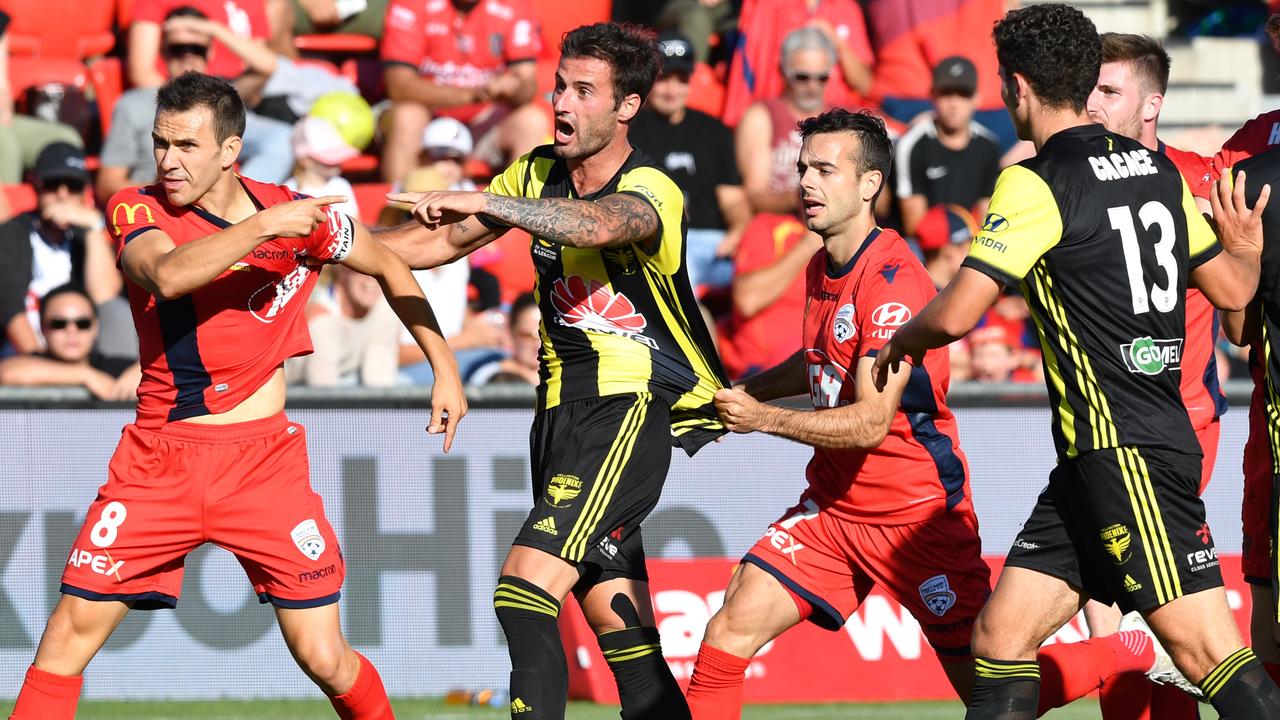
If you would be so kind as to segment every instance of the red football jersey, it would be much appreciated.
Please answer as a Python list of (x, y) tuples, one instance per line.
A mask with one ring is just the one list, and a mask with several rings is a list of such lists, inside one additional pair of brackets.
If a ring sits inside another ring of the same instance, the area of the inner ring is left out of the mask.
[[(168, 13), (179, 7), (190, 6), (202, 11), (209, 19), (226, 26), (236, 35), (249, 38), (267, 39), (270, 35), (264, 0), (137, 0), (133, 10), (133, 19), (152, 22), (163, 26)], [(234, 79), (245, 72), (245, 66), (239, 57), (220, 42), (214, 41), (211, 48), (206, 73), (227, 79)], [(156, 65), (161, 74), (167, 75), (167, 69), (163, 57), (158, 57)]]
[[(455, 87), (478, 87), (499, 74), (511, 63), (536, 60), (541, 51), (540, 29), (527, 0), (482, 0), (466, 14), (460, 13), (450, 0), (390, 0), (381, 47), (381, 56), (384, 61), (411, 65), (426, 79), (440, 85)], [(468, 122), (484, 108), (483, 104), (459, 107), (434, 109), (435, 114), (449, 116)]]
[(1280, 143), (1280, 108), (1260, 115), (1248, 121), (1233, 134), (1214, 157), (1212, 163), (1213, 180), (1217, 180), (1222, 173), (1241, 161), (1263, 152)]
[[(805, 495), (821, 507), (858, 522), (883, 525), (915, 523), (943, 513), (968, 498), (968, 464), (959, 447), (957, 424), (945, 401), (950, 372), (948, 351), (944, 348), (927, 352), (923, 364), (914, 368), (886, 438), (877, 448), (848, 450), (816, 449), (806, 472), (809, 488)], [(819, 250), (808, 266), (804, 340), (812, 402), (817, 409), (849, 405), (856, 400), (855, 376), (858, 359), (875, 355), (892, 335), (936, 294), (930, 277), (896, 231), (875, 229), (842, 272), (830, 273), (826, 249)]]
[[(1193, 427), (1198, 432), (1227, 411), (1227, 402), (1221, 391), (1218, 379), (1214, 348), (1218, 333), (1218, 318), (1214, 307), (1200, 291), (1194, 288), (1188, 288), (1186, 299), (1186, 345), (1182, 359), (1180, 391)], [(1213, 173), (1210, 160), (1195, 153), (1174, 148), (1161, 142), (1159, 148), (1175, 165), (1187, 183), (1193, 196), (1207, 199), (1213, 185)]]
[[(312, 347), (303, 310), (320, 272), (306, 261), (338, 261), (345, 258), (354, 244), (354, 222), (341, 213), (326, 208), (328, 219), (306, 238), (276, 238), (263, 243), (211, 283), (187, 295), (164, 301), (157, 300), (149, 291), (125, 278), (138, 337), (143, 378), (138, 391), (138, 426), (152, 427), (171, 421), (229, 411), (262, 387), (286, 358), (311, 353)], [(119, 256), (127, 243), (148, 230), (159, 229), (180, 246), (230, 227), (231, 223), (194, 206), (176, 207), (169, 204), (159, 184), (122, 190), (108, 201), (108, 228)], [(301, 197), (286, 187), (239, 178), (260, 210)]]

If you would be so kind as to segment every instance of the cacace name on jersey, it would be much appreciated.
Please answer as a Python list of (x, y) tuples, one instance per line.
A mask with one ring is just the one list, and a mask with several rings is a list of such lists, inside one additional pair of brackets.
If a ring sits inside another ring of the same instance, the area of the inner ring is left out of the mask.
[[(967, 465), (959, 446), (956, 420), (944, 401), (950, 378), (949, 354), (946, 348), (927, 352), (923, 365), (914, 367), (886, 437), (876, 448), (844, 450), (817, 448), (806, 472), (810, 486), (805, 497), (837, 514), (859, 522), (890, 525), (919, 522), (956, 507), (968, 498)], [(874, 229), (845, 267), (833, 273), (826, 249), (820, 249), (810, 261), (806, 273), (807, 300), (804, 323), (804, 349), (812, 401), (817, 412), (856, 402), (856, 366), (861, 358), (874, 356), (890, 337), (936, 294), (931, 279), (901, 237), (892, 230)]]
[[(341, 213), (326, 208), (327, 220), (305, 238), (275, 238), (263, 243), (211, 283), (184, 296), (161, 301), (129, 279), (125, 280), (138, 337), (143, 378), (139, 387), (138, 425), (147, 426), (230, 410), (263, 386), (286, 358), (311, 353), (312, 347), (303, 310), (320, 272), (307, 263), (342, 261), (354, 246), (354, 221)], [(108, 228), (119, 256), (127, 243), (153, 229), (165, 232), (177, 247), (230, 227), (229, 222), (194, 206), (178, 207), (169, 204), (160, 185), (124, 189), (111, 198), (107, 207)], [(285, 187), (238, 178), (259, 210), (301, 197)]]

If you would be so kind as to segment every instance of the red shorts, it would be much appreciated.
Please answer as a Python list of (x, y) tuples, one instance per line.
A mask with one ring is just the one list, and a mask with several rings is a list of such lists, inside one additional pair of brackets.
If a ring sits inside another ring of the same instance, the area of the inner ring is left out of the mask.
[(866, 598), (872, 587), (878, 584), (918, 620), (929, 642), (940, 656), (968, 657), (973, 624), (991, 591), (989, 567), (982, 558), (977, 519), (968, 500), (947, 513), (918, 523), (894, 526), (871, 525), (847, 520), (819, 507), (810, 499), (788, 510), (747, 553), (743, 560), (764, 569), (778, 579), (796, 600), (802, 614), (812, 608), (807, 619), (824, 628), (838, 630)]
[(1272, 564), (1271, 549), (1273, 502), (1272, 496), (1273, 478), (1273, 462), (1267, 434), (1267, 423), (1260, 395), (1256, 393), (1249, 410), (1249, 434), (1244, 449), (1243, 466), (1244, 482), (1242, 512), (1242, 570), (1247, 583), (1271, 587)]
[(335, 535), (325, 515), (322, 498), (311, 489), (304, 430), (280, 413), (270, 418), (222, 426), (175, 422), (153, 430), (127, 425), (108, 467), (108, 480), (101, 488), (72, 547), (62, 579), (61, 592), (93, 600), (131, 601), (135, 610), (177, 606), (186, 555), (207, 541), (231, 551), (241, 564), (261, 601), (287, 608), (315, 607), (337, 602), (346, 567)]
[(1220, 420), (1216, 418), (1205, 427), (1196, 432), (1203, 455), (1202, 476), (1199, 491), (1202, 496), (1211, 479), (1215, 465), (1220, 436), (1221, 426)]

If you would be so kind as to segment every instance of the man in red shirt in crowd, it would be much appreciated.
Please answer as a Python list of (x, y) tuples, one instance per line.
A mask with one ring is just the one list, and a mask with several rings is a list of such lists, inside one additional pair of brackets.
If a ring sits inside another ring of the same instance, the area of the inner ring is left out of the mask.
[(528, 0), (392, 0), (388, 7), (381, 51), (387, 96), (393, 101), (381, 165), (384, 180), (398, 184), (416, 164), (426, 124), (435, 116), (453, 117), (468, 125), (476, 141), (475, 156), (497, 167), (542, 143), (550, 131), (548, 111), (534, 104), (537, 88), (535, 61), (541, 51), (540, 28)]
[(186, 554), (208, 541), (234, 552), (262, 602), (272, 604), (289, 651), (345, 719), (388, 720), (394, 716), (376, 669), (343, 639), (337, 602), (346, 567), (334, 532), (326, 518), (322, 499), (310, 487), (304, 429), (286, 418), (283, 361), (312, 351), (303, 309), (319, 275), (316, 265), (337, 262), (377, 278), (388, 300), (433, 363), (437, 378), (429, 433), (446, 433), (445, 450), (466, 408), (456, 364), (408, 267), (351, 218), (326, 207), (343, 197), (302, 198), (286, 188), (239, 177), (234, 171), (246, 114), (238, 94), (224, 80), (187, 72), (159, 89), (154, 131), (159, 184), (119, 191), (108, 204), (108, 217), (139, 335), (142, 373), (136, 422), (126, 426), (102, 486), (75, 541), (62, 577), (62, 597), (51, 615), (10, 720), (72, 720), (84, 669), (129, 611), (176, 607)]
[[(265, 44), (271, 35), (264, 0), (138, 0), (133, 9), (132, 23), (129, 28), (127, 74), (130, 85), (137, 87), (157, 87), (165, 81), (165, 66), (161, 55), (164, 24), (169, 14), (178, 7), (187, 6), (197, 9), (208, 19), (227, 27), (233, 34), (247, 38), (253, 38)], [(209, 48), (206, 73), (231, 80), (239, 78), (247, 71), (240, 57), (220, 42), (214, 41)]]
[[(1209, 159), (1167, 145), (1158, 138), (1158, 119), (1168, 84), (1171, 60), (1158, 41), (1145, 35), (1102, 33), (1101, 37), (1102, 61), (1097, 85), (1089, 98), (1087, 108), (1090, 118), (1116, 133), (1137, 140), (1151, 150), (1164, 153), (1179, 170), (1202, 212), (1209, 212), (1208, 193), (1213, 189)], [(1186, 339), (1182, 354), (1180, 391), (1203, 452), (1201, 491), (1207, 486), (1215, 465), (1220, 431), (1219, 418), (1228, 407), (1219, 386), (1214, 347), (1218, 333), (1218, 319), (1214, 308), (1201, 291), (1188, 287), (1186, 301)], [(1174, 687), (1151, 687), (1140, 676), (1118, 676), (1101, 688), (1102, 713), (1107, 720), (1144, 720), (1151, 717), (1170, 720), (1197, 717), (1196, 700)], [(1117, 631), (1121, 617), (1118, 608), (1091, 601), (1084, 610), (1092, 635), (1104, 635)]]
[[(877, 583), (918, 620), (959, 697), (968, 700), (974, 667), (969, 645), (974, 622), (990, 591), (990, 571), (984, 560), (955, 418), (944, 402), (951, 375), (946, 349), (930, 351), (917, 367), (900, 366), (881, 391), (873, 383), (872, 366), (880, 347), (936, 294), (930, 277), (899, 234), (876, 227), (872, 209), (887, 177), (892, 149), (883, 121), (869, 114), (836, 109), (800, 123), (804, 142), (799, 163), (806, 223), (824, 242), (808, 265), (803, 347), (782, 363), (716, 395), (716, 405), (728, 428), (738, 433), (762, 431), (815, 447), (806, 474), (809, 485), (798, 501), (748, 552), (728, 585), (723, 606), (708, 624), (687, 695), (693, 720), (731, 720), (741, 716), (743, 675), (752, 656), (765, 644), (805, 619), (833, 631), (841, 627)], [(1054, 687), (1059, 706), (1096, 688), (1098, 674), (1150, 667), (1156, 659), (1149, 641), (1139, 630), (1072, 645), (1055, 663), (1095, 677), (1094, 685)], [(792, 410), (762, 403), (809, 392), (815, 411)]]

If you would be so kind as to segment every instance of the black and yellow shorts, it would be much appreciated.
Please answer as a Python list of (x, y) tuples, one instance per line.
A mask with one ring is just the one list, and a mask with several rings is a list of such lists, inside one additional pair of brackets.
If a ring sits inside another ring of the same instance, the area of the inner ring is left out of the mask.
[(669, 402), (648, 393), (628, 393), (568, 402), (537, 414), (530, 435), (534, 506), (512, 544), (540, 549), (577, 565), (593, 583), (617, 577), (647, 580), (640, 525), (657, 504), (666, 479), (672, 452)]
[(1123, 611), (1155, 609), (1180, 597), (1223, 585), (1214, 543), (1198, 492), (1202, 469), (1201, 456), (1154, 448), (1121, 447), (1095, 451), (1059, 464), (1010, 551), (1006, 565), (1026, 568), (1060, 578), (1103, 603), (1118, 603)]

